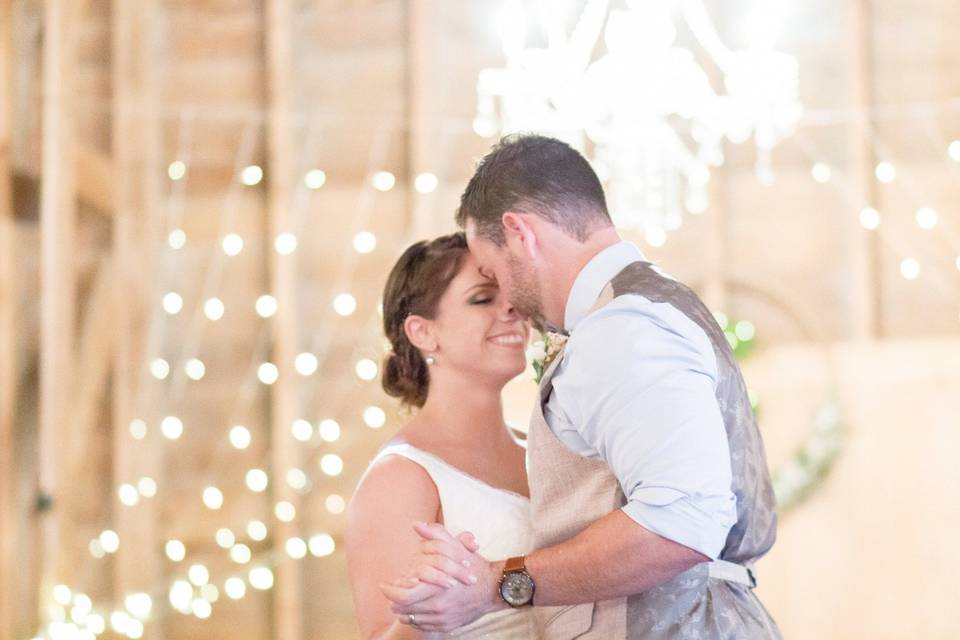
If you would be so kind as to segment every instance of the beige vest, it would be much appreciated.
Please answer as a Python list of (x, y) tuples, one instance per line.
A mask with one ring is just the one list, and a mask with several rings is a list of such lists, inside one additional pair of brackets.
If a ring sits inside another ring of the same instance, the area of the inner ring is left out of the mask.
[[(665, 640), (687, 638), (706, 640), (781, 638), (777, 627), (749, 586), (708, 576), (708, 564), (701, 564), (650, 590), (630, 597), (573, 606), (535, 608), (540, 636), (552, 640), (583, 638), (610, 640), (620, 638)], [(738, 521), (729, 534), (720, 559), (748, 566), (767, 552), (774, 542), (776, 525), (775, 502), (761, 439), (737, 363), (723, 333), (708, 309), (688, 287), (658, 273), (648, 262), (634, 262), (618, 274), (605, 289), (594, 310), (623, 294), (638, 294), (653, 302), (669, 303), (701, 327), (714, 345), (718, 370), (716, 393), (728, 437), (734, 490), (737, 500)], [(540, 384), (540, 396), (532, 417), (528, 439), (528, 470), (536, 548), (551, 546), (572, 538), (598, 519), (623, 506), (626, 500), (617, 480), (604, 460), (584, 458), (572, 452), (554, 435), (544, 419), (543, 408), (552, 390), (551, 380), (563, 353), (546, 370)], [(644, 428), (641, 419), (636, 428)]]

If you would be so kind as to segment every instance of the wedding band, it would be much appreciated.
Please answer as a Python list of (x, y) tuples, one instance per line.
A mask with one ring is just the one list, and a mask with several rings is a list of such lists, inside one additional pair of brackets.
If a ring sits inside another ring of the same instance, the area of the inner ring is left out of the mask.
[(408, 613), (408, 621), (411, 626), (416, 626), (415, 614), (410, 613), (409, 615)]

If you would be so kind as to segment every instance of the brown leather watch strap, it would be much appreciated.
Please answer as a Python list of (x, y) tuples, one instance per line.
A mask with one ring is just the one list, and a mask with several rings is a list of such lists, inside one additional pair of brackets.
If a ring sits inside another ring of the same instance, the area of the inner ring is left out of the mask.
[(525, 556), (519, 556), (515, 557), (512, 557), (506, 560), (503, 573), (519, 571), (525, 571)]

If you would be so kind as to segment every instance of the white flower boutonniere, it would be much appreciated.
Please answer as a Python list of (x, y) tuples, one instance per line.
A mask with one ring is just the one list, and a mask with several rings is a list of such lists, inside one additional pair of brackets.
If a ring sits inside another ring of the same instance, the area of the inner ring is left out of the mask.
[(560, 333), (547, 332), (541, 335), (541, 339), (533, 342), (528, 349), (527, 354), (535, 373), (534, 380), (538, 385), (544, 373), (562, 349), (569, 337)]

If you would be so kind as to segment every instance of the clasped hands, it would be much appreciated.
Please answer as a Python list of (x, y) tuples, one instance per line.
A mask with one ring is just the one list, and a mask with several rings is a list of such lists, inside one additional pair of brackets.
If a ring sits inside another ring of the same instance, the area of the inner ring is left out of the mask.
[(492, 563), (477, 553), (479, 547), (473, 535), (466, 531), (455, 538), (440, 524), (416, 523), (414, 529), (421, 538), (419, 551), (415, 554), (408, 574), (380, 587), (385, 596), (393, 603), (392, 609), (402, 624), (411, 625), (423, 631), (445, 633), (470, 623), (485, 614), (507, 606), (498, 595), (497, 590), (503, 563)]

